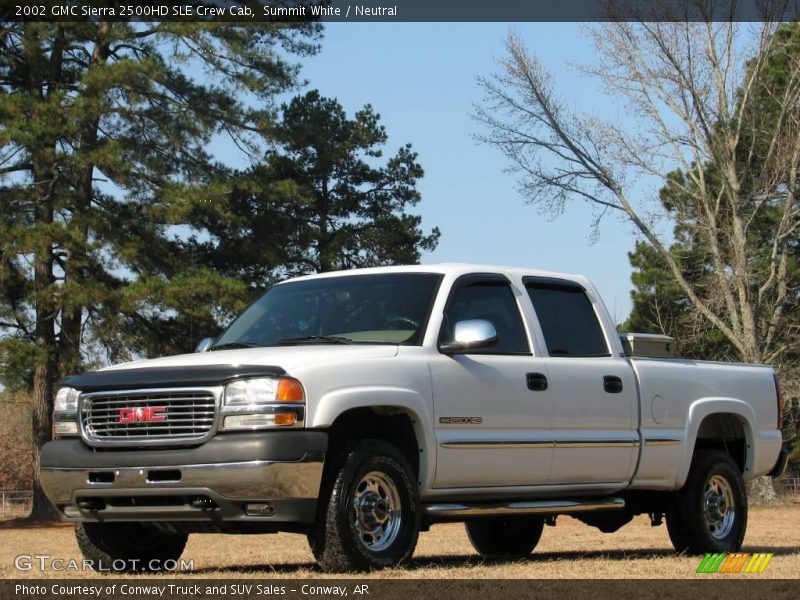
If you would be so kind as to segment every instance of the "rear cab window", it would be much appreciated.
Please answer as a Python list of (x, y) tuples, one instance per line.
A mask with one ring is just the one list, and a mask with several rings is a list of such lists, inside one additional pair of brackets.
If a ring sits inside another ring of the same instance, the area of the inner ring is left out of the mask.
[(552, 357), (607, 357), (611, 356), (603, 330), (593, 305), (583, 287), (577, 283), (567, 280), (532, 277), (524, 277), (523, 282), (530, 298), (544, 338), (548, 354)]

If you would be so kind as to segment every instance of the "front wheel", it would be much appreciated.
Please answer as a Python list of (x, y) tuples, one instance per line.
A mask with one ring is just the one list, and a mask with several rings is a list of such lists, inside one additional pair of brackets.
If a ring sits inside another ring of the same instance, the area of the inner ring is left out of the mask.
[(75, 530), (78, 545), (87, 563), (93, 570), (133, 572), (138, 571), (167, 571), (176, 569), (176, 562), (183, 552), (188, 538), (188, 534), (167, 533), (149, 524), (133, 523), (88, 523), (76, 523)]
[(719, 451), (701, 451), (694, 459), (685, 485), (677, 494), (667, 513), (667, 526), (670, 537), (676, 550), (696, 554), (739, 551), (746, 531), (748, 507), (744, 481), (737, 465), (726, 453)]
[(335, 457), (324, 479), (317, 519), (308, 536), (310, 547), (322, 570), (343, 572), (367, 570), (401, 565), (409, 561), (417, 542), (420, 523), (420, 514), (417, 489), (413, 472), (404, 456), (394, 446), (375, 440), (365, 440), (350, 443)]

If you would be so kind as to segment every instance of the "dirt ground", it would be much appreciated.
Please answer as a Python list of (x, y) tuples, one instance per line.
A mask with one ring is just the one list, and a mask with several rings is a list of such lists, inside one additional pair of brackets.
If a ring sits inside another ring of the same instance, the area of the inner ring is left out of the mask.
[[(461, 524), (438, 525), (420, 536), (413, 563), (409, 567), (374, 573), (367, 577), (391, 578), (482, 579), (524, 578), (544, 579), (628, 578), (681, 578), (698, 577), (800, 578), (800, 505), (775, 508), (752, 508), (743, 552), (767, 552), (775, 554), (764, 573), (759, 575), (695, 575), (700, 558), (674, 555), (665, 527), (652, 528), (648, 519), (641, 516), (615, 534), (604, 534), (569, 517), (559, 517), (556, 527), (546, 527), (541, 542), (529, 559), (510, 561), (490, 561), (481, 559), (473, 550)], [(304, 536), (288, 534), (258, 536), (192, 535), (182, 558), (194, 561), (194, 571), (183, 576), (217, 578), (314, 578), (326, 576), (316, 568)], [(86, 577), (85, 572), (17, 571), (14, 558), (19, 555), (45, 554), (52, 558), (81, 559), (71, 527), (58, 526), (43, 528), (0, 528), (0, 578)]]

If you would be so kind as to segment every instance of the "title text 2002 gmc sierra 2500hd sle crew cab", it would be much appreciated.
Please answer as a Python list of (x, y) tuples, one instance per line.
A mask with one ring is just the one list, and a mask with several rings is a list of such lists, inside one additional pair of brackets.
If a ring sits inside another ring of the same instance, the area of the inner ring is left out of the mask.
[(411, 558), (419, 531), (438, 521), (464, 521), (473, 547), (483, 555), (524, 555), (533, 551), (547, 518), (567, 513), (605, 532), (614, 531), (639, 514), (649, 514), (656, 525), (664, 517), (675, 549), (695, 553), (738, 550), (748, 521), (744, 481), (783, 470), (782, 397), (771, 367), (630, 356), (592, 284), (583, 277), (532, 270), (461, 265), (380, 268), (306, 276), (275, 285), (216, 338), (195, 354), (138, 361), (68, 378), (57, 392), (54, 416), (56, 439), (43, 447), (40, 480), (62, 517), (75, 521), (78, 543), (87, 560), (148, 570), (180, 556), (190, 532), (303, 532), (323, 569), (352, 571), (401, 564)]

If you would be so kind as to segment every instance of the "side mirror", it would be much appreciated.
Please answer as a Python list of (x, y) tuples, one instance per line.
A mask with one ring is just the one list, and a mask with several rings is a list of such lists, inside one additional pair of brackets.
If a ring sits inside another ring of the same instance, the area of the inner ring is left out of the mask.
[(211, 337), (206, 337), (201, 340), (197, 345), (194, 351), (197, 353), (201, 352), (205, 352), (210, 347), (213, 342), (215, 338)]
[(440, 344), (439, 349), (443, 354), (451, 354), (466, 353), (472, 351), (491, 347), (497, 344), (498, 340), (497, 332), (495, 326), (490, 321), (481, 319), (468, 320), (460, 321), (455, 324), (453, 340)]

